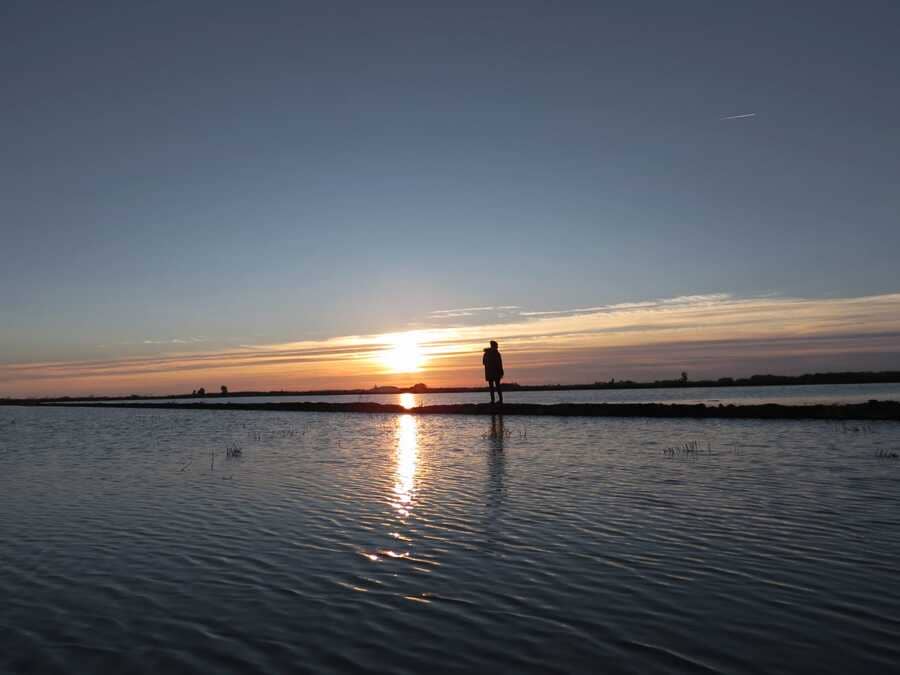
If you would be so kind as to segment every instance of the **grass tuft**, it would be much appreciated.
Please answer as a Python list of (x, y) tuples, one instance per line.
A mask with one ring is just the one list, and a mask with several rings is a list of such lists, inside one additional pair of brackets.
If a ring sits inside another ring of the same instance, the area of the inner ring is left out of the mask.
[[(667, 447), (663, 449), (663, 455), (671, 457), (680, 456), (697, 456), (704, 453), (698, 441), (689, 441), (680, 445)], [(711, 454), (711, 444), (707, 442), (705, 450), (705, 454)]]

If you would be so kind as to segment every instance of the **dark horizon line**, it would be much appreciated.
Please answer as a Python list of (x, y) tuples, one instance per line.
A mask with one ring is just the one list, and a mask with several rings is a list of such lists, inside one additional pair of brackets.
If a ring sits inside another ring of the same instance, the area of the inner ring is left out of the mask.
[[(575, 384), (542, 384), (530, 385), (513, 382), (503, 384), (504, 391), (564, 391), (597, 390), (720, 387), (751, 386), (796, 386), (822, 384), (853, 384), (900, 383), (900, 371), (838, 371), (819, 373), (809, 373), (797, 376), (775, 375), (754, 375), (744, 378), (723, 377), (713, 380), (689, 380), (684, 372), (682, 379), (658, 380), (643, 382), (611, 379), (606, 382)], [(216, 392), (169, 394), (162, 395), (72, 396), (11, 398), (0, 398), (0, 403), (7, 405), (87, 400), (92, 401), (159, 400), (191, 398), (218, 398), (276, 396), (391, 395), (405, 393), (479, 393), (488, 391), (487, 386), (450, 387), (429, 387), (422, 382), (407, 387), (389, 386), (377, 386), (367, 389), (280, 390), (258, 391), (253, 390)]]
[(441, 404), (406, 408), (398, 404), (384, 404), (372, 402), (337, 402), (225, 403), (203, 402), (177, 403), (172, 402), (146, 403), (122, 402), (107, 403), (82, 401), (71, 403), (62, 407), (86, 408), (151, 409), (279, 412), (311, 412), (371, 414), (501, 416), (612, 417), (761, 419), (809, 419), (839, 421), (900, 421), (900, 402), (871, 400), (865, 403), (793, 405), (768, 403), (760, 404), (717, 405), (666, 403), (564, 403), (550, 404), (516, 403), (503, 404), (483, 403)]

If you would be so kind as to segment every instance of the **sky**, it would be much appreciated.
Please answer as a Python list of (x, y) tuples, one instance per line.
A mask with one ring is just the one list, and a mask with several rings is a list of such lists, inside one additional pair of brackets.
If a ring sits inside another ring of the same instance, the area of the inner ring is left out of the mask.
[(0, 74), (4, 83), (0, 170), (0, 395), (159, 393), (218, 387), (271, 389), (386, 384), (478, 384), (482, 344), (499, 339), (509, 380), (529, 383), (677, 377), (683, 369), (706, 377), (855, 369), (900, 369), (900, 274), (900, 189), (898, 3), (799, 2), (369, 3), (234, 2), (68, 3), (33, 1), (0, 5)]

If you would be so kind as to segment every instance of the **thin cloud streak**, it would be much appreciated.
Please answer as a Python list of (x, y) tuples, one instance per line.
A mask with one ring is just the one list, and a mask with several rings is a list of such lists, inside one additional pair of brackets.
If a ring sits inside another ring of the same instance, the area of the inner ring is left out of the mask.
[(518, 305), (506, 305), (502, 306), (491, 306), (473, 307), (453, 309), (435, 310), (429, 312), (429, 316), (436, 318), (447, 318), (465, 316), (470, 316), (476, 313), (495, 311), (509, 311), (519, 309)]
[(692, 304), (699, 305), (705, 303), (722, 301), (730, 298), (730, 294), (709, 294), (705, 295), (680, 296), (675, 298), (627, 303), (621, 303), (585, 308), (542, 311), (529, 311), (519, 312), (520, 316), (527, 317), (558, 316), (592, 313), (604, 313), (643, 308)]
[(494, 310), (495, 306), (484, 306), (480, 307), (473, 307), (450, 309), (434, 310), (429, 313), (432, 315), (453, 314), (463, 312), (471, 313), (474, 312), (481, 312)]
[(743, 119), (756, 117), (758, 113), (752, 112), (754, 113), (750, 113), (740, 114), (722, 117), (719, 119), (722, 121)]
[(149, 345), (184, 344), (194, 344), (206, 342), (208, 341), (204, 338), (198, 337), (193, 337), (189, 338), (154, 339), (146, 339), (142, 341), (142, 344)]

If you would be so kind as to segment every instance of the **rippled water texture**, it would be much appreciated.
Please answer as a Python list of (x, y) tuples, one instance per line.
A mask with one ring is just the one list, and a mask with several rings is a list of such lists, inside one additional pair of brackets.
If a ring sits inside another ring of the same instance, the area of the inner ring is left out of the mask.
[[(783, 421), (592, 419), (430, 417), (289, 413), (0, 408), (0, 671), (52, 673), (446, 672), (886, 672), (900, 664), (900, 460), (877, 455), (900, 451), (900, 425)], [(241, 448), (240, 457), (226, 457), (226, 445)]]

